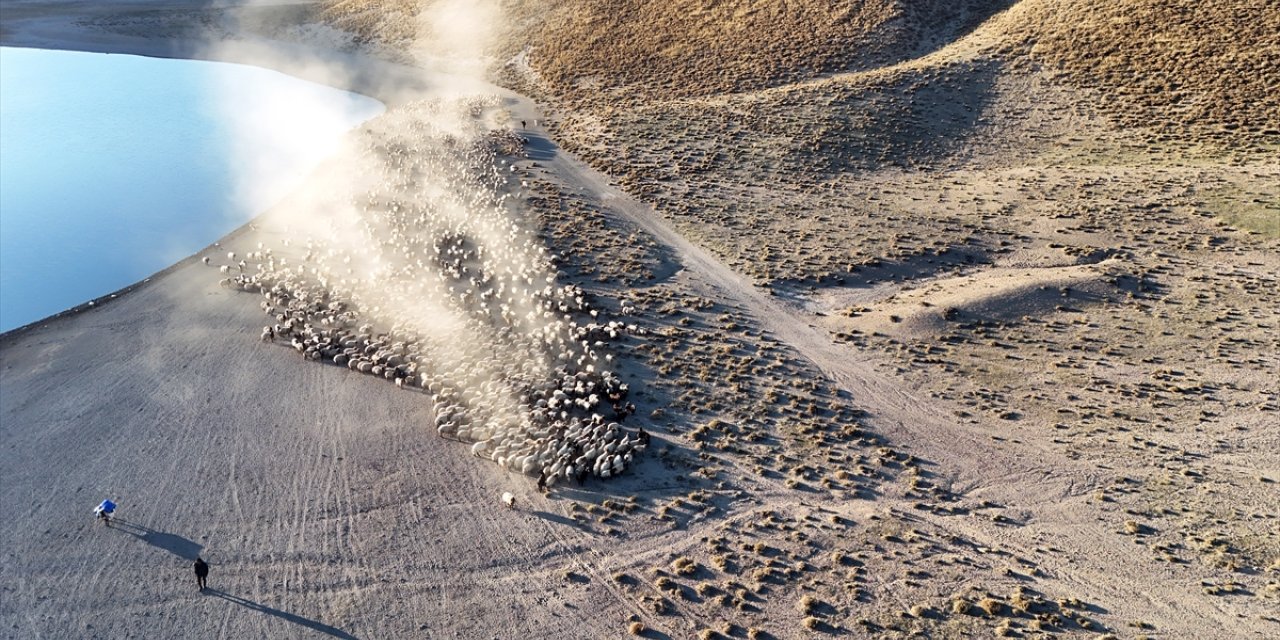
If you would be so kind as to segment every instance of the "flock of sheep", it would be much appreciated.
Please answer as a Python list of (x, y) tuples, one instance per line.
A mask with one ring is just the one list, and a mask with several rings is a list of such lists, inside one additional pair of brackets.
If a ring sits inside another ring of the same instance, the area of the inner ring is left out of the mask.
[(366, 124), (354, 148), (329, 164), (326, 191), (292, 209), (276, 210), (266, 222), (281, 239), (276, 247), (264, 242), (246, 256), (227, 252), (222, 286), (262, 295), (261, 306), (273, 321), (262, 330), (262, 340), (292, 345), (302, 356), (382, 378), (431, 395), (438, 435), (472, 444), (472, 453), (538, 479), (541, 487), (592, 476), (607, 478), (624, 472), (649, 441), (643, 430), (631, 433), (618, 424), (634, 411), (627, 384), (618, 376), (610, 343), (639, 332), (636, 327), (601, 319), (581, 287), (559, 284), (553, 261), (531, 226), (517, 219), (521, 184), (514, 165), (501, 158), (521, 145), (512, 132), (483, 124), (498, 106), (492, 99), (417, 102)]

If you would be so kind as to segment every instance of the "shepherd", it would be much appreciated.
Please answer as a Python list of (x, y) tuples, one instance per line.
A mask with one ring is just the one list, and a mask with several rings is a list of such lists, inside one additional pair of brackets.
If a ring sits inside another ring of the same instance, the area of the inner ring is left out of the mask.
[(197, 557), (194, 562), (194, 572), (196, 576), (199, 590), (203, 592), (206, 588), (206, 580), (209, 573), (209, 566), (202, 558)]
[(110, 518), (114, 515), (116, 508), (116, 504), (108, 499), (104, 499), (94, 510), (97, 518), (103, 522), (106, 526), (110, 527)]

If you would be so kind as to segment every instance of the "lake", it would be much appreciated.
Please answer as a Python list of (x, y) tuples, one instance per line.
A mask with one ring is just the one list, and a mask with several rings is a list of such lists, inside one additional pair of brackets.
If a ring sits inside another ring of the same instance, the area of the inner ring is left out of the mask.
[(336, 148), (344, 133), (385, 109), (377, 100), (257, 67), (214, 62), (0, 47), (0, 266), (0, 331), (7, 331), (132, 284), (205, 247), (279, 201)]

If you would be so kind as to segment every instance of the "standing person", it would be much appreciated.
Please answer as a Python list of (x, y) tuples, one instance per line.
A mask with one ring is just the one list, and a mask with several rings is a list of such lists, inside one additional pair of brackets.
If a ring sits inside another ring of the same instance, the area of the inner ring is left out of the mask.
[(209, 566), (202, 558), (197, 557), (193, 565), (198, 584), (199, 591), (203, 591), (207, 588), (206, 581), (209, 571)]
[(97, 518), (101, 520), (106, 526), (110, 527), (110, 518), (114, 515), (116, 508), (115, 503), (108, 499), (104, 499), (94, 510)]

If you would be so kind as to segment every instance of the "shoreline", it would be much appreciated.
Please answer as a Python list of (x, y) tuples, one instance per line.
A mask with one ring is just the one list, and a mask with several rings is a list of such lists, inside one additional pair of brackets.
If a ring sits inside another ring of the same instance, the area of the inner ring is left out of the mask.
[[(241, 40), (216, 41), (175, 38), (140, 38), (96, 30), (76, 38), (73, 31), (61, 42), (18, 32), (16, 36), (7, 28), (0, 31), (0, 46), (18, 48), (70, 51), (108, 55), (128, 55), (165, 59), (195, 60), (252, 66), (336, 89), (370, 97), (383, 103), (388, 112), (407, 101), (430, 94), (430, 89), (425, 82), (425, 75), (442, 76), (428, 70), (358, 54), (346, 54), (254, 36)], [(196, 260), (204, 253), (238, 238), (275, 207), (268, 207), (256, 213), (244, 223), (184, 258), (130, 284), (33, 321), (0, 333), (0, 344), (59, 320), (102, 307)], [(509, 91), (487, 83), (484, 87), (507, 99), (513, 97)], [(75, 16), (58, 16), (73, 25)], [(334, 82), (335, 78), (344, 78), (348, 82)], [(293, 57), (293, 64), (280, 64)], [(341, 73), (331, 73), (336, 67)], [(91, 40), (86, 35), (98, 36)]]

